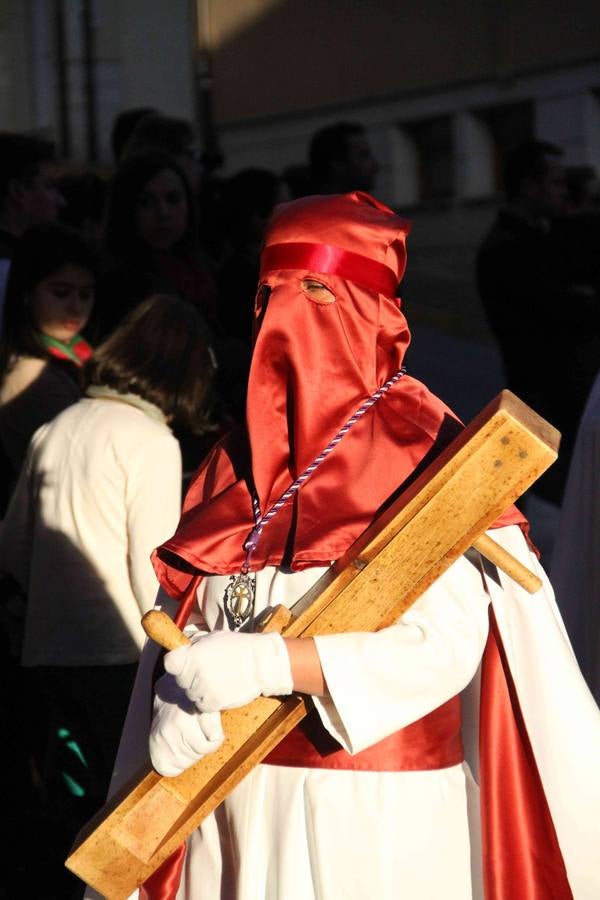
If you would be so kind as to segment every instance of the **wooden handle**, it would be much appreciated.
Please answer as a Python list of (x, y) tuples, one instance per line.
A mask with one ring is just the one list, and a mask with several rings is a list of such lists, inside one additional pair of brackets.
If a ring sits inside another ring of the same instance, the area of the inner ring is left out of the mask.
[[(167, 650), (172, 650), (192, 643), (165, 612), (157, 610), (151, 610), (142, 617), (141, 622), (143, 629), (150, 638)], [(270, 632), (274, 631), (281, 632), (291, 621), (292, 615), (288, 609), (282, 605), (277, 605), (269, 613), (259, 628), (260, 632)]]
[(162, 647), (168, 650), (172, 650), (192, 643), (165, 612), (157, 610), (151, 610), (142, 617), (141, 623), (147, 635)]
[(542, 586), (540, 578), (531, 571), (485, 533), (473, 542), (473, 547), (483, 556), (495, 565), (528, 592), (532, 594), (540, 590)]

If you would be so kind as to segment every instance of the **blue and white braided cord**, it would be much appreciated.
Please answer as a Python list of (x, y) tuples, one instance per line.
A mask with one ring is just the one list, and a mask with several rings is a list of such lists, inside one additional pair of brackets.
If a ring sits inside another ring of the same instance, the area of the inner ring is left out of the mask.
[(295, 494), (333, 450), (347, 433), (377, 401), (389, 391), (406, 373), (406, 369), (402, 367), (368, 398), (361, 405), (354, 414), (350, 417), (316, 459), (301, 473), (264, 516), (260, 517), (260, 508), (258, 498), (254, 492), (252, 498), (253, 509), (256, 525), (243, 545), (246, 552), (246, 557), (241, 572), (248, 572), (251, 557), (256, 549), (261, 534), (264, 528), (277, 513)]

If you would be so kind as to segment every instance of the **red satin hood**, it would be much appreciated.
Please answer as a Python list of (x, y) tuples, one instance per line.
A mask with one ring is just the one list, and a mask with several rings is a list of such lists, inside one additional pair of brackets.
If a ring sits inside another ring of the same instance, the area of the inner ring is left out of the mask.
[[(277, 207), (266, 233), (256, 308), (256, 336), (248, 387), (246, 428), (232, 433), (215, 448), (201, 466), (187, 494), (182, 519), (175, 535), (154, 553), (153, 560), (161, 584), (172, 596), (181, 596), (195, 573), (238, 573), (244, 561), (243, 544), (254, 524), (251, 490), (255, 490), (263, 516), (304, 469), (316, 458), (360, 404), (400, 368), (411, 336), (394, 289), (404, 273), (409, 224), (367, 194), (355, 194), (306, 198)], [(384, 502), (450, 441), (462, 427), (451, 411), (421, 383), (406, 375), (357, 423), (294, 498), (266, 525), (252, 559), (252, 569), (282, 564), (297, 570), (337, 559), (368, 526)], [(303, 288), (303, 280), (310, 275), (335, 294), (335, 302), (322, 304)]]

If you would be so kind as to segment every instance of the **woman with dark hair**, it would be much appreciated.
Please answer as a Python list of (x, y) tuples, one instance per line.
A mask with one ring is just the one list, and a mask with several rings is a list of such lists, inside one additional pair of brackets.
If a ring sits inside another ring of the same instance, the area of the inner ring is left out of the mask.
[(194, 127), (188, 120), (162, 114), (156, 111), (150, 111), (150, 113), (139, 118), (123, 148), (123, 158), (149, 150), (157, 150), (168, 154), (177, 164), (186, 177), (192, 193), (196, 196), (200, 185), (202, 153), (198, 146), (198, 139)]
[(0, 569), (10, 574), (28, 597), (21, 664), (27, 668), (39, 715), (46, 717), (44, 774), (52, 813), (65, 824), (65, 851), (81, 822), (103, 802), (143, 638), (140, 616), (153, 606), (158, 585), (150, 562), (150, 551), (173, 532), (179, 518), (181, 494), (181, 453), (169, 423), (182, 422), (187, 428), (204, 433), (210, 429), (209, 398), (213, 369), (206, 325), (196, 308), (174, 296), (155, 295), (138, 306), (96, 353), (86, 370), (88, 385), (85, 397), (36, 432), (7, 512), (0, 541)]
[(78, 232), (59, 223), (31, 227), (21, 239), (11, 266), (3, 313), (2, 336), (0, 343), (0, 447), (9, 462), (8, 482), (16, 478), (32, 435), (39, 426), (79, 399), (81, 392), (80, 378), (82, 365), (91, 356), (91, 348), (81, 335), (93, 307), (97, 258), (95, 250)]
[(177, 294), (197, 307), (210, 322), (215, 321), (216, 291), (212, 276), (201, 260), (198, 244), (194, 202), (187, 180), (176, 162), (164, 152), (152, 150), (127, 157), (118, 169), (110, 190), (104, 236), (104, 244), (108, 259), (108, 268), (100, 282), (98, 312), (100, 334), (105, 337), (135, 304), (152, 293), (163, 291)]
[(57, 178), (56, 182), (65, 203), (59, 214), (59, 220), (63, 223), (77, 229), (86, 236), (94, 240), (99, 240), (102, 230), (108, 191), (108, 180), (105, 175), (92, 168), (82, 168), (69, 166)]

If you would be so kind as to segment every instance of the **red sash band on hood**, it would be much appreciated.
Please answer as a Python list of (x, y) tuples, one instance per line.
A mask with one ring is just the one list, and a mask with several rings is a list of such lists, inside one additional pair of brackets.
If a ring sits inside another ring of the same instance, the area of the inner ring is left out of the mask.
[(390, 268), (370, 258), (331, 245), (304, 243), (284, 243), (270, 246), (265, 249), (261, 257), (260, 282), (264, 279), (270, 271), (290, 269), (299, 269), (312, 271), (324, 274), (333, 274), (366, 288), (371, 291), (393, 297), (398, 284), (397, 274)]

